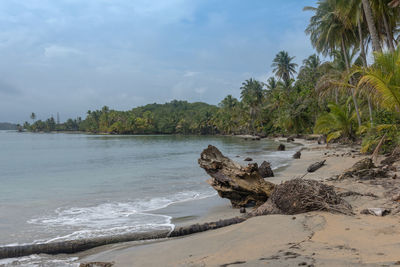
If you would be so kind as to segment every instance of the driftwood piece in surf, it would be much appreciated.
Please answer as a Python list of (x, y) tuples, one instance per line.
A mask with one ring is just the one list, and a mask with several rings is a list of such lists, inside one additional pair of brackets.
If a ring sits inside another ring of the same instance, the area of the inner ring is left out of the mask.
[(300, 150), (296, 152), (293, 156), (294, 159), (300, 159), (301, 155), (301, 150)]
[(314, 172), (320, 168), (325, 164), (326, 160), (325, 160), (311, 164), (307, 169), (307, 172)]
[[(31, 255), (34, 254), (49, 254), (53, 255), (58, 254), (65, 254), (76, 253), (96, 247), (111, 244), (123, 242), (148, 240), (183, 236), (195, 233), (216, 229), (227, 226), (240, 223), (246, 220), (246, 217), (235, 217), (217, 221), (178, 227), (172, 231), (168, 230), (156, 230), (148, 232), (139, 232), (120, 235), (91, 238), (46, 243), (25, 245), (9, 246), (0, 247), (0, 259), (8, 258), (12, 258)], [(101, 266), (100, 264), (95, 265), (95, 262), (87, 262), (80, 266)]]
[(285, 151), (286, 148), (284, 144), (279, 144), (278, 148), (276, 149), (279, 151)]
[(79, 267), (112, 267), (114, 264), (114, 262), (83, 262), (85, 263), (80, 263)]
[(210, 145), (202, 152), (198, 163), (212, 178), (206, 181), (215, 189), (222, 198), (226, 198), (230, 200), (233, 207), (242, 207), (251, 204), (258, 206), (264, 203), (269, 197), (275, 186), (274, 184), (266, 181), (260, 176), (257, 163), (250, 164), (246, 167), (240, 165), (222, 154), (216, 147)]
[(55, 242), (25, 245), (9, 246), (0, 247), (0, 259), (26, 256), (34, 254), (66, 254), (75, 253), (90, 249), (95, 247), (122, 242), (146, 240), (153, 239), (164, 238), (168, 237), (170, 230), (155, 230), (150, 232), (140, 232), (111, 236), (81, 239), (77, 240), (71, 240)]

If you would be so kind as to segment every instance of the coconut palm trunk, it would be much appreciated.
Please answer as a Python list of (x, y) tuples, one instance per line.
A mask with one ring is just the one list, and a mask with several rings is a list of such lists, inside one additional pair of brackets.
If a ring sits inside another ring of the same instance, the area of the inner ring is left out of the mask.
[[(360, 115), (357, 101), (355, 95), (355, 91), (353, 87), (351, 90), (352, 95), (352, 99), (354, 104), (357, 117), (358, 125), (361, 126), (361, 119)], [(342, 50), (344, 57), (347, 71), (350, 72), (350, 63), (348, 58), (347, 55), (344, 42), (344, 38), (342, 36), (341, 40)], [(354, 85), (353, 80), (350, 76), (350, 83)]]
[(361, 58), (363, 63), (364, 68), (365, 67), (367, 67), (367, 62), (365, 49), (364, 45), (364, 41), (363, 37), (362, 32), (361, 20), (359, 16), (357, 20), (357, 24), (358, 28), (359, 42)]
[[(358, 19), (358, 23), (357, 21), (359, 40), (360, 52), (364, 68), (367, 68), (367, 61), (364, 44), (363, 39), (361, 24), (361, 20), (359, 16)], [(368, 93), (367, 98), (368, 105), (369, 113), (369, 114), (371, 125), (373, 124), (372, 109), (371, 97)]]
[(377, 30), (375, 24), (372, 12), (371, 6), (369, 0), (362, 0), (362, 3), (369, 31), (371, 36), (373, 49), (376, 52), (380, 52), (382, 51), (382, 47), (381, 47)]
[(382, 9), (382, 16), (385, 29), (386, 34), (386, 38), (388, 46), (391, 52), (395, 52), (395, 48), (393, 44), (393, 40), (391, 32), (387, 18), (387, 17), (384, 11)]

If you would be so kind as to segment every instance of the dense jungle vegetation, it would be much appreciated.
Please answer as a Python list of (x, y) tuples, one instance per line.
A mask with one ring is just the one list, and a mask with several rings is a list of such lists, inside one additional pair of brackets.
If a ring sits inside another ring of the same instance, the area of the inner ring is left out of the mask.
[[(216, 106), (203, 103), (191, 103), (175, 100), (165, 104), (151, 104), (126, 111), (111, 110), (105, 106), (100, 110), (88, 111), (86, 118), (69, 119), (64, 123), (58, 124), (52, 117), (45, 121), (35, 120), (35, 113), (31, 114), (32, 124), (25, 122), (24, 128), (31, 131), (80, 131), (92, 133), (136, 134), (272, 134), (315, 133), (326, 135), (328, 142), (337, 141), (349, 142), (362, 141), (362, 151), (371, 152), (382, 139), (384, 151), (388, 151), (400, 142), (398, 130), (400, 123), (400, 51), (399, 45), (400, 0), (320, 0), (315, 7), (305, 7), (304, 11), (313, 13), (306, 31), (317, 54), (311, 55), (303, 61), (301, 67), (294, 63), (294, 57), (284, 50), (278, 53), (272, 63), (274, 76), (265, 81), (260, 81), (250, 78), (239, 85), (240, 100), (228, 95)], [(321, 58), (329, 59), (322, 62)]]

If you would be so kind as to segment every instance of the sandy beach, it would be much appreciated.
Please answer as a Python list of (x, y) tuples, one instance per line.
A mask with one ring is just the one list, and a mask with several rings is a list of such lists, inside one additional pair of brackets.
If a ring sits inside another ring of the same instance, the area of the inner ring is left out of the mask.
[[(251, 218), (242, 223), (185, 237), (143, 242), (132, 242), (96, 248), (77, 255), (80, 259), (79, 262), (113, 262), (115, 266), (388, 266), (400, 264), (400, 216), (394, 213), (382, 217), (360, 214), (360, 211), (366, 208), (384, 208), (395, 210), (399, 203), (391, 200), (392, 191), (399, 188), (399, 179), (385, 178), (385, 183), (369, 181), (341, 180), (332, 180), (331, 178), (338, 175), (364, 157), (358, 153), (359, 149), (342, 146), (335, 146), (327, 149), (325, 145), (319, 145), (314, 141), (294, 140), (304, 144), (301, 159), (295, 160), (283, 171), (268, 180), (277, 184), (290, 179), (305, 175), (308, 165), (325, 158), (327, 164), (317, 171), (306, 175), (303, 179), (315, 179), (337, 187), (339, 192), (354, 191), (365, 195), (351, 195), (344, 198), (353, 206), (354, 216), (349, 216), (324, 212), (313, 212), (296, 215), (270, 215)], [(239, 211), (228, 208), (224, 216), (239, 215)]]

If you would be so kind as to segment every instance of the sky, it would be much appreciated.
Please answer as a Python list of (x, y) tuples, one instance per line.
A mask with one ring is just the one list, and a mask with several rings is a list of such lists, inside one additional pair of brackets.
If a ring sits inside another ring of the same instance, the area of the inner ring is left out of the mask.
[(308, 0), (113, 0), (2, 0), (0, 6), (0, 121), (20, 123), (28, 121), (31, 113), (35, 112), (38, 119), (45, 119), (59, 112), (61, 121), (85, 115), (88, 110), (100, 109), (106, 104), (110, 109), (125, 110), (150, 103), (163, 103), (175, 100), (200, 101), (217, 105), (228, 93), (239, 98), (241, 83), (250, 77), (265, 82), (268, 77), (273, 75), (271, 65), (273, 59), (280, 50), (287, 50), (299, 65), (305, 58), (314, 53), (309, 40), (304, 31), (312, 14), (301, 10), (305, 6), (315, 5), (316, 1)]

